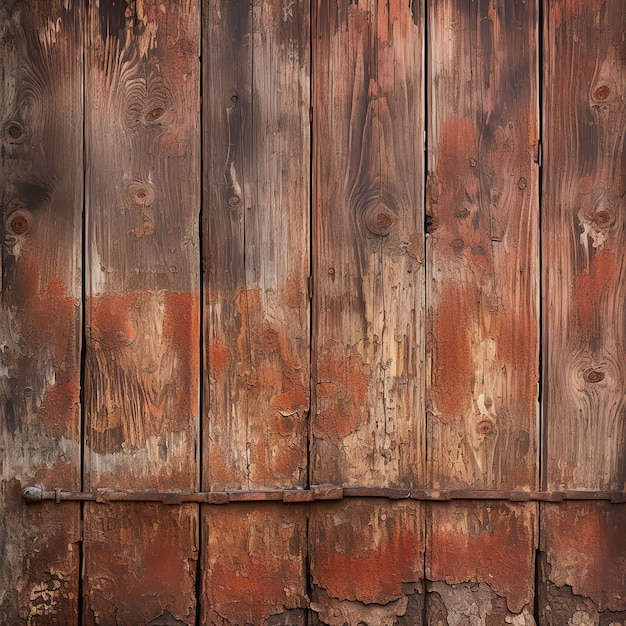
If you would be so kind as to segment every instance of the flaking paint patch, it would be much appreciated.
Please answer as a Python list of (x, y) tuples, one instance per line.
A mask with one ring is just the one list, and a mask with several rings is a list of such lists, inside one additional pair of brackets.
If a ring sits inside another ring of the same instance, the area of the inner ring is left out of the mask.
[(440, 300), (434, 316), (433, 329), (434, 340), (433, 357), (432, 389), (436, 404), (436, 415), (446, 424), (465, 414), (470, 408), (470, 401), (475, 379), (470, 330), (467, 323), (475, 317), (467, 309), (471, 295), (464, 284), (447, 281), (443, 286)]
[(592, 257), (589, 268), (585, 269), (576, 276), (574, 292), (574, 302), (575, 318), (579, 331), (585, 339), (590, 340), (599, 338), (601, 330), (601, 305), (602, 299), (608, 297), (610, 288), (615, 282), (615, 273), (618, 266), (615, 254), (609, 250), (600, 250)]
[(229, 350), (220, 342), (210, 343), (208, 350), (208, 356), (209, 376), (215, 379), (219, 378), (227, 367), (229, 360)]
[(470, 581), (487, 584), (497, 593), (506, 598), (509, 609), (515, 613), (521, 612), (524, 606), (532, 602), (534, 585), (534, 506), (499, 503), (479, 503), (445, 503), (433, 505), (430, 538), (430, 553), (427, 575), (430, 580), (444, 581), (448, 584), (456, 584)]

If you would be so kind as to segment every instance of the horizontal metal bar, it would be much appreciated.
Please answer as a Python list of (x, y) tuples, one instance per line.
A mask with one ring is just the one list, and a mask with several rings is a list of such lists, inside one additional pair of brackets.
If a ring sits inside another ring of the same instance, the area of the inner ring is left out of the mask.
[(127, 502), (157, 502), (174, 505), (185, 503), (220, 504), (243, 502), (281, 501), (287, 503), (296, 503), (331, 500), (339, 500), (345, 498), (385, 498), (393, 500), (405, 499), (440, 502), (458, 500), (497, 500), (513, 502), (527, 502), (531, 501), (550, 502), (598, 500), (619, 503), (626, 502), (626, 492), (614, 491), (587, 491), (579, 490), (557, 491), (455, 490), (410, 489), (366, 487), (345, 487), (334, 485), (314, 485), (309, 489), (288, 489), (232, 490), (201, 492), (167, 492), (147, 491), (137, 492), (101, 489), (88, 492), (67, 491), (58, 489), (48, 490), (35, 486), (28, 487), (22, 491), (24, 500), (29, 503), (45, 501), (88, 501), (105, 503), (118, 501)]

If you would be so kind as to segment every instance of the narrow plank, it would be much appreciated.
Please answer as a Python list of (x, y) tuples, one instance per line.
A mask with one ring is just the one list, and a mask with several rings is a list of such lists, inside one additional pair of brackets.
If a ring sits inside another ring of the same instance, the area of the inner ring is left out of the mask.
[(540, 625), (581, 624), (622, 624), (626, 622), (626, 604), (624, 576), (624, 564), (626, 560), (626, 505), (618, 504), (587, 502), (568, 502), (541, 505), (541, 578), (538, 582), (538, 616)]
[[(198, 489), (197, 436), (199, 413), (200, 312), (199, 281), (200, 139), (198, 131), (200, 112), (199, 84), (200, 22), (199, 2), (152, 1), (88, 5), (86, 65), (87, 249), (85, 395), (85, 489), (100, 488), (175, 490)], [(130, 622), (148, 621), (166, 610), (185, 623), (195, 612), (195, 583), (187, 577), (167, 576), (167, 571), (185, 571), (198, 544), (198, 508), (114, 506), (110, 508), (85, 507), (85, 524), (105, 533), (85, 535), (84, 622), (97, 623), (99, 615), (132, 615)], [(177, 547), (179, 563), (168, 561), (135, 570), (128, 566), (139, 553), (147, 560), (165, 537), (164, 549)], [(99, 592), (100, 581), (106, 576), (99, 558), (105, 548), (117, 556), (106, 563), (114, 571), (117, 589), (135, 589), (136, 593), (115, 595)], [(156, 599), (150, 595), (155, 588), (162, 591)]]
[(423, 174), (422, 47), (423, 35), (421, 2), (367, 0), (356, 4), (346, 0), (316, 1), (314, 12), (314, 107), (314, 286), (316, 408), (312, 421), (312, 481), (375, 486), (418, 486), (424, 480), (423, 421), (424, 410), (423, 241)]
[(310, 218), (309, 197), (310, 140), (309, 121), (309, 0), (253, 2), (237, 0), (227, 3), (212, 1), (207, 4), (205, 49), (205, 192), (204, 232), (206, 372), (208, 427), (205, 431), (203, 464), (206, 489), (243, 488), (290, 488), (307, 484), (307, 437), (309, 406), (309, 299), (308, 295)]
[[(429, 37), (427, 218), (430, 232), (427, 241), (428, 365), (428, 486), (437, 489), (535, 489), (538, 485), (537, 447), (538, 415), (538, 194), (537, 15), (537, 2), (444, 0), (431, 4), (428, 14)], [(533, 620), (536, 504), (468, 503), (429, 506), (427, 537), (427, 623), (454, 623), (477, 619), (525, 624)]]
[(36, 3), (20, 1), (0, 4), (0, 201), (3, 239), (0, 285), (0, 479), (0, 624), (72, 624), (78, 620), (80, 513), (79, 504), (60, 507), (53, 503), (32, 507), (22, 503), (21, 489), (34, 483), (49, 488), (80, 489), (80, 435), (81, 263), (83, 186), (82, 181), (82, 68), (81, 3), (44, 0)]
[(517, 624), (521, 626), (534, 625), (534, 607), (535, 553), (537, 541), (538, 512), (536, 503), (514, 504), (494, 502), (487, 505), (479, 502), (448, 502), (428, 505), (426, 572), (427, 583), (426, 610), (426, 624)]
[(424, 504), (413, 501), (356, 500), (349, 502), (317, 503), (311, 512), (309, 536), (311, 596), (311, 617), (309, 624), (335, 626), (366, 624), (409, 626), (422, 623), (424, 604), (423, 582), (424, 576)]
[(537, 10), (535, 2), (510, 2), (446, 0), (432, 5), (428, 14), (431, 33), (427, 211), (433, 227), (428, 239), (429, 389), (428, 393), (429, 413), (428, 428), (429, 478), (434, 488), (456, 487), (529, 489), (537, 486), (538, 300), (538, 212), (536, 155), (538, 147), (537, 72)]
[(269, 503), (265, 504), (245, 504), (223, 508), (206, 508), (202, 516), (204, 547), (202, 554), (202, 598), (207, 601), (203, 604), (200, 623), (221, 626), (244, 624), (252, 626), (306, 626), (307, 590), (306, 586), (307, 524), (306, 509), (299, 506)]
[(553, 0), (546, 14), (544, 80), (545, 104), (544, 213), (542, 218), (545, 298), (545, 413), (547, 486), (552, 489), (623, 489), (626, 481), (626, 394), (626, 361), (624, 349), (626, 342), (626, 258), (623, 251), (626, 240), (623, 200), (626, 190), (626, 173), (623, 166), (624, 132), (626, 125), (626, 46), (623, 34), (626, 30), (626, 5), (618, 0), (579, 3), (572, 0)]

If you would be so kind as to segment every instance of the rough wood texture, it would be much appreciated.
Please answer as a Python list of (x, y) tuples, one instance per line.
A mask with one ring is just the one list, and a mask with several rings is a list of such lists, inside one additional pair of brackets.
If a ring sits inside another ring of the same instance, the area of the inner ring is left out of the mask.
[(207, 338), (205, 382), (207, 391), (208, 427), (205, 431), (205, 488), (305, 487), (307, 476), (307, 420), (309, 412), (309, 204), (309, 0), (273, 0), (257, 3), (241, 0), (226, 2), (211, 0), (206, 8), (205, 67), (205, 248), (203, 252), (206, 302), (205, 334)]
[(313, 15), (314, 93), (314, 312), (316, 408), (312, 421), (312, 481), (377, 486), (418, 486), (424, 480), (423, 419), (424, 412), (423, 323), (423, 161), (422, 52), (423, 24), (421, 2), (365, 0), (357, 3), (346, 0), (316, 1)]
[(81, 624), (87, 625), (100, 624), (129, 624), (163, 625), (194, 624), (196, 612), (196, 575), (198, 552), (198, 543), (189, 539), (198, 536), (196, 505), (173, 506), (143, 503), (116, 503), (112, 505), (85, 503), (84, 539), (88, 552), (85, 564), (85, 595), (88, 600)]
[[(200, 10), (197, 2), (148, 1), (90, 3), (87, 24), (86, 76), (87, 240), (85, 415), (85, 487), (133, 489), (198, 489), (197, 434), (199, 410), (200, 316), (199, 280), (200, 138), (198, 131), (200, 100), (199, 96)], [(197, 506), (168, 511), (165, 507), (117, 506), (109, 508), (85, 507), (85, 526), (102, 529), (101, 534), (85, 534), (84, 620), (96, 620), (95, 615), (129, 615), (119, 623), (147, 622), (166, 610), (187, 619), (195, 613), (195, 568), (187, 561), (197, 547)], [(113, 592), (100, 592), (100, 556), (104, 550), (116, 555), (107, 561), (116, 584)], [(131, 567), (139, 554), (148, 560), (144, 569)], [(157, 548), (171, 560), (163, 564), (153, 557)]]
[(543, 249), (546, 312), (544, 349), (546, 357), (544, 395), (546, 399), (545, 424), (546, 433), (547, 479), (548, 488), (623, 489), (626, 482), (626, 362), (624, 349), (626, 342), (626, 276), (624, 196), (626, 192), (626, 174), (623, 150), (626, 119), (626, 4), (620, 0), (611, 0), (582, 3), (571, 0), (552, 0), (545, 16), (545, 119)]
[(423, 504), (412, 501), (398, 502), (386, 502), (381, 500), (317, 504), (311, 511), (309, 536), (312, 624), (335, 626), (367, 624), (379, 626), (412, 625), (421, 623), (423, 607), (424, 546)]
[(428, 624), (515, 624), (521, 626), (534, 626), (533, 611), (535, 564), (534, 560), (537, 538), (537, 504), (512, 504), (501, 502), (489, 503), (465, 502), (430, 504), (427, 516), (427, 531), (426, 577), (429, 581), (426, 614)]
[(307, 601), (306, 580), (307, 529), (306, 508), (270, 503), (265, 505), (247, 504), (234, 507), (205, 509), (202, 514), (204, 546), (202, 561), (202, 599), (204, 603), (201, 618), (201, 624), (220, 626), (243, 624), (250, 626), (305, 626)]
[(564, 624), (598, 624), (602, 626), (619, 625), (626, 623), (625, 567), (626, 559), (626, 504), (616, 504), (585, 502), (569, 502), (558, 504), (541, 504), (541, 527), (542, 577), (536, 582), (539, 586), (539, 625), (554, 626)]
[(427, 210), (432, 231), (428, 239), (427, 296), (429, 315), (429, 359), (430, 363), (428, 436), (429, 478), (433, 487), (515, 488), (526, 489), (537, 486), (538, 306), (538, 212), (536, 159), (538, 147), (537, 69), (537, 10), (534, 2), (445, 0), (432, 4), (428, 15), (432, 41), (430, 67)]
[(81, 3), (44, 0), (40, 2), (2, 2), (0, 8), (0, 193), (2, 244), (0, 290), (0, 583), (0, 624), (72, 624), (78, 617), (78, 594), (80, 521), (78, 504), (56, 509), (55, 504), (33, 510), (22, 503), (21, 488), (33, 483), (49, 487), (80, 488), (80, 272), (82, 187), (82, 84)]

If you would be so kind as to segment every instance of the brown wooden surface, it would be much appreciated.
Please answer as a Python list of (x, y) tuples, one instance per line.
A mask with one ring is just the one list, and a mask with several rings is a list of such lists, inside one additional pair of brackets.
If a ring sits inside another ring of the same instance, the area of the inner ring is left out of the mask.
[(423, 155), (420, 149), (423, 140), (422, 61), (423, 26), (421, 2), (367, 0), (359, 3), (317, 0), (314, 4), (313, 23), (313, 103), (314, 293), (314, 374), (316, 406), (312, 421), (311, 466), (312, 482), (417, 487), (424, 480), (423, 395), (423, 323), (424, 317), (423, 266)]
[(423, 613), (424, 543), (423, 504), (415, 502), (387, 502), (383, 500), (319, 503), (311, 511), (309, 526), (311, 605), (311, 624), (334, 626), (366, 624), (407, 626), (421, 623)]
[(226, 3), (215, 1), (207, 2), (205, 25), (205, 178), (204, 247), (206, 367), (204, 377), (207, 414), (204, 435), (204, 484), (207, 489), (305, 486), (307, 478), (307, 436), (309, 405), (309, 193), (310, 142), (309, 133), (309, 2), (273, 0), (260, 3), (238, 0)]
[(544, 75), (545, 109), (545, 144), (543, 237), (545, 320), (545, 380), (546, 477), (549, 488), (623, 489), (626, 479), (626, 362), (624, 348), (626, 341), (626, 258), (624, 251), (626, 236), (623, 206), (626, 184), (623, 152), (626, 121), (626, 47), (623, 34), (626, 30), (626, 5), (618, 0), (582, 3), (566, 0), (552, 1), (546, 14)]
[(81, 216), (83, 198), (82, 125), (82, 84), (81, 5), (54, 0), (0, 3), (0, 199), (3, 241), (0, 304), (0, 551), (0, 624), (73, 624), (78, 614), (80, 515), (78, 503), (61, 509), (52, 504), (33, 510), (23, 505), (20, 488), (34, 482), (49, 487), (80, 488), (80, 424)]
[[(197, 489), (199, 468), (196, 459), (199, 404), (200, 321), (198, 220), (200, 207), (199, 94), (200, 13), (198, 3), (154, 2), (90, 4), (87, 24), (86, 79), (87, 232), (85, 402), (85, 488)], [(103, 530), (85, 534), (84, 621), (91, 623), (115, 614), (120, 623), (147, 622), (166, 610), (182, 621), (195, 615), (195, 565), (188, 561), (198, 547), (198, 509), (194, 505), (178, 509), (154, 506), (85, 507), (85, 526)], [(101, 592), (101, 578), (114, 578), (114, 590)], [(106, 561), (107, 573), (101, 559), (104, 550), (113, 556)], [(155, 557), (157, 547), (167, 558)]]
[[(537, 443), (538, 419), (538, 171), (537, 8), (534, 2), (468, 2), (464, 0), (445, 0), (431, 4), (428, 13), (430, 50), (428, 70), (428, 160), (427, 217), (430, 232), (427, 240), (428, 378), (428, 482), (432, 488), (534, 489), (538, 484)], [(499, 503), (459, 503), (448, 505), (430, 505), (427, 527), (427, 576), (429, 580), (426, 613), (427, 623), (461, 623), (465, 620), (526, 623), (533, 613), (536, 506)]]
[(200, 623), (223, 626), (238, 624), (273, 626), (305, 626), (307, 602), (307, 527), (306, 508), (282, 504), (270, 503), (262, 505), (246, 504), (237, 507), (205, 509), (203, 514), (202, 593), (203, 603)]

